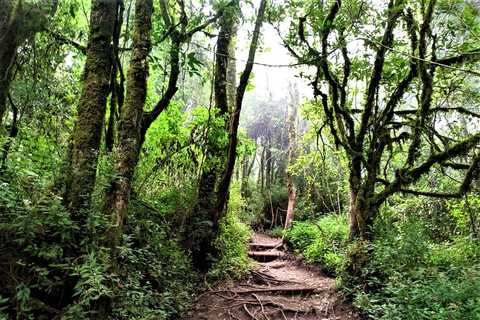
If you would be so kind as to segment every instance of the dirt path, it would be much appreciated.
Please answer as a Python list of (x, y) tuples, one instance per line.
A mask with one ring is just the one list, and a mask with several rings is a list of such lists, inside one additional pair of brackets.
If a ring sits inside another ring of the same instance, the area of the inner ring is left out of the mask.
[(320, 272), (299, 264), (291, 254), (282, 251), (281, 240), (257, 233), (252, 238), (250, 245), (250, 254), (259, 262), (260, 268), (252, 274), (248, 280), (243, 283), (225, 283), (215, 290), (200, 295), (195, 302), (186, 319), (197, 320), (248, 320), (285, 320), (289, 319), (308, 320), (332, 320), (336, 319), (355, 320), (361, 319), (349, 305), (344, 303), (341, 295), (335, 290), (332, 279), (325, 276)]

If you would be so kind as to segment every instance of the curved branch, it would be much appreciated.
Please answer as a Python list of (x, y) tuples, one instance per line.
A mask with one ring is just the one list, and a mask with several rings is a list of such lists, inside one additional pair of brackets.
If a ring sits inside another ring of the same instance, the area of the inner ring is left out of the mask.
[(375, 102), (375, 94), (380, 84), (386, 53), (386, 47), (391, 47), (394, 37), (393, 32), (397, 22), (398, 18), (402, 12), (400, 6), (403, 2), (403, 0), (399, 0), (396, 4), (394, 0), (390, 0), (388, 7), (388, 16), (387, 23), (381, 43), (381, 45), (378, 49), (374, 63), (374, 68), (368, 85), (364, 109), (362, 114), (359, 132), (356, 139), (356, 143), (358, 146), (362, 146), (364, 142), (365, 136), (368, 130), (370, 118), (373, 114), (373, 110)]
[[(438, 163), (442, 164), (456, 157), (464, 155), (476, 148), (480, 141), (480, 131), (470, 137), (453, 145), (453, 146), (441, 152), (430, 155), (422, 164), (412, 169), (404, 168), (397, 171), (395, 180), (391, 183), (374, 197), (374, 202), (377, 204), (381, 204), (392, 194), (399, 191), (405, 187), (414, 183), (420, 179), (420, 177), (429, 172), (433, 165)], [(469, 168), (470, 173), (467, 175), (472, 177), (471, 180), (477, 173), (477, 168), (480, 161), (478, 154), (472, 159), (472, 163)], [(464, 180), (463, 186), (466, 182)]]

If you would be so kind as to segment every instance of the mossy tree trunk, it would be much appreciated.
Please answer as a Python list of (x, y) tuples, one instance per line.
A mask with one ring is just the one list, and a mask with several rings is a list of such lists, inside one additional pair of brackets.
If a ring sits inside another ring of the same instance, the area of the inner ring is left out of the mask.
[[(195, 244), (192, 251), (192, 256), (195, 267), (206, 270), (209, 266), (211, 258), (217, 255), (213, 242), (217, 233), (218, 225), (214, 223), (213, 209), (215, 202), (215, 193), (220, 175), (218, 168), (225, 165), (226, 154), (225, 148), (218, 139), (218, 135), (214, 130), (210, 130), (207, 137), (206, 148), (205, 161), (200, 178), (197, 203), (196, 204), (189, 222), (189, 228), (196, 228), (196, 236), (193, 240)], [(223, 12), (219, 22), (220, 26), (220, 31), (217, 39), (214, 72), (214, 101), (215, 107), (219, 110), (215, 117), (224, 119), (225, 123), (223, 127), (227, 128), (232, 108), (230, 104), (232, 98), (232, 94), (228, 89), (232, 79), (229, 79), (229, 70), (232, 66), (229, 56), (232, 45), (231, 43), (235, 36), (235, 32), (234, 27), (238, 18), (239, 3), (236, 0), (229, 3)]]
[(105, 239), (105, 244), (113, 249), (120, 244), (120, 236), (124, 219), (126, 218), (134, 172), (138, 162), (140, 144), (141, 122), (147, 94), (147, 78), (149, 69), (147, 59), (152, 47), (150, 33), (152, 26), (151, 17), (153, 13), (153, 0), (137, 0), (135, 4), (135, 19), (133, 35), (132, 51), (127, 79), (127, 87), (125, 103), (122, 110), (118, 136), (118, 144), (115, 149), (115, 163), (114, 170), (119, 176), (108, 190), (107, 197), (103, 210), (105, 214), (109, 214), (111, 225), (107, 231)]
[[(228, 105), (230, 109), (229, 112), (231, 113), (233, 112), (233, 108), (235, 104), (236, 92), (236, 82), (237, 78), (235, 53), (236, 51), (236, 31), (231, 35), (228, 51), (229, 60), (228, 58), (227, 79), (227, 95)], [(238, 21), (233, 26), (233, 30), (236, 30), (238, 28)]]
[(238, 135), (238, 129), (243, 101), (244, 96), (250, 75), (252, 71), (256, 52), (260, 37), (260, 33), (264, 18), (264, 14), (266, 9), (266, 0), (262, 0), (257, 12), (257, 16), (250, 46), (249, 53), (246, 65), (241, 75), (239, 84), (237, 88), (235, 104), (229, 128), (229, 142), (228, 146), (226, 167), (225, 167), (219, 186), (218, 185), (213, 224), (218, 229), (220, 219), (224, 216), (224, 212), (227, 201), (227, 197), (237, 155)]
[[(121, 119), (118, 130), (118, 139), (117, 146), (114, 150), (115, 154), (115, 163), (114, 170), (119, 177), (107, 192), (107, 198), (102, 211), (110, 216), (112, 225), (107, 231), (105, 239), (105, 244), (113, 248), (119, 243), (123, 222), (127, 215), (127, 210), (130, 199), (135, 169), (138, 163), (141, 148), (145, 140), (147, 131), (160, 114), (167, 108), (178, 89), (177, 84), (181, 70), (180, 56), (181, 52), (181, 46), (192, 38), (195, 33), (202, 30), (216, 20), (217, 15), (199, 25), (187, 30), (189, 22), (185, 12), (185, 8), (181, 8), (181, 17), (170, 17), (168, 2), (164, 0), (160, 1), (161, 15), (168, 32), (171, 43), (169, 54), (170, 58), (170, 69), (167, 89), (152, 110), (145, 112), (144, 108), (147, 91), (147, 82), (148, 72), (147, 57), (151, 49), (150, 30), (152, 26), (151, 19), (153, 11), (153, 5), (150, 0), (137, 0), (131, 63), (127, 81), (127, 92), (124, 104), (121, 111)], [(181, 21), (177, 24), (172, 23), (177, 19)]]
[(105, 147), (107, 151), (112, 152), (115, 143), (118, 115), (121, 111), (124, 101), (124, 77), (123, 72), (120, 68), (120, 75), (121, 79), (120, 84), (117, 79), (119, 71), (119, 67), (121, 64), (119, 56), (119, 44), (123, 21), (123, 16), (125, 8), (123, 0), (118, 0), (118, 5), (119, 7), (116, 14), (113, 37), (113, 43), (112, 48), (114, 60), (110, 78), (110, 90), (111, 94), (110, 99), (110, 107), (106, 133), (105, 134)]
[[(312, 82), (315, 95), (324, 115), (325, 125), (333, 138), (335, 145), (345, 151), (349, 163), (350, 213), (350, 227), (349, 238), (352, 246), (346, 271), (361, 283), (366, 280), (363, 272), (369, 261), (367, 244), (374, 238), (374, 224), (379, 216), (379, 208), (392, 194), (399, 193), (439, 197), (461, 197), (468, 191), (472, 182), (479, 173), (480, 158), (476, 149), (480, 139), (480, 131), (462, 138), (452, 133), (439, 130), (434, 122), (452, 112), (460, 117), (466, 114), (479, 119), (480, 115), (455, 104), (459, 102), (449, 96), (440, 98), (450, 102), (444, 109), (435, 104), (435, 99), (444, 92), (435, 81), (441, 82), (447, 71), (437, 78), (439, 68), (457, 69), (452, 65), (468, 63), (471, 67), (480, 59), (479, 48), (459, 53), (457, 47), (452, 46), (446, 58), (438, 59), (436, 46), (441, 34), (447, 36), (449, 30), (440, 27), (434, 31), (439, 35), (434, 35), (432, 29), (433, 16), (437, 13), (435, 0), (427, 2), (419, 9), (414, 7), (412, 3), (404, 0), (390, 0), (382, 18), (382, 33), (372, 47), (367, 43), (364, 49), (372, 51), (373, 63), (365, 72), (365, 66), (350, 57), (354, 52), (347, 49), (347, 42), (358, 34), (346, 34), (348, 27), (345, 22), (351, 9), (342, 10), (342, 0), (331, 1), (330, 7), (322, 17), (308, 16), (298, 18), (297, 43), (285, 42), (290, 52), (302, 61), (310, 60), (317, 72)], [(435, 166), (442, 170), (447, 167), (463, 178), (457, 191), (451, 192), (414, 190), (415, 184)], [(351, 95), (350, 86), (360, 82), (366, 84), (363, 99)], [(392, 78), (392, 64), (398, 64), (396, 59), (403, 59), (404, 68), (398, 77)], [(316, 32), (318, 46), (310, 43), (306, 32)], [(399, 33), (408, 37), (409, 42), (406, 46), (394, 39)], [(405, 156), (397, 159), (394, 166), (391, 162), (403, 149)], [(334, 51), (340, 59), (329, 61)], [(332, 42), (332, 32), (339, 36)], [(395, 54), (409, 51), (408, 56)], [(317, 25), (316, 29), (309, 29), (311, 25)], [(359, 15), (364, 14), (359, 6)], [(446, 56), (444, 47), (441, 55)], [(416, 100), (409, 97), (416, 96)]]
[(89, 197), (94, 189), (97, 163), (104, 124), (106, 110), (107, 98), (110, 92), (109, 78), (114, 60), (111, 44), (114, 30), (117, 5), (117, 1), (109, 0), (93, 0), (92, 2), (85, 64), (83, 77), (84, 77), (82, 92), (77, 109), (78, 116), (73, 138), (73, 147), (70, 166), (67, 176), (66, 201), (75, 220), (81, 224), (86, 220), (79, 211), (88, 203)]

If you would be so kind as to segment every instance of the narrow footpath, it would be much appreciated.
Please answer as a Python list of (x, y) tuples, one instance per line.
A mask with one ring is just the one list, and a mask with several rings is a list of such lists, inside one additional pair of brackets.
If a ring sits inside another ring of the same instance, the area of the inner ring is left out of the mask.
[(214, 290), (204, 293), (197, 298), (186, 319), (199, 320), (211, 319), (216, 320), (279, 320), (295, 319), (300, 320), (344, 320), (361, 320), (360, 316), (355, 312), (353, 307), (345, 303), (341, 294), (335, 290), (332, 278), (327, 277), (318, 270), (298, 262), (291, 253), (284, 251), (280, 238), (272, 238), (257, 232), (251, 239), (249, 255), (259, 262), (260, 268), (252, 273), (248, 280), (242, 283), (225, 283)]

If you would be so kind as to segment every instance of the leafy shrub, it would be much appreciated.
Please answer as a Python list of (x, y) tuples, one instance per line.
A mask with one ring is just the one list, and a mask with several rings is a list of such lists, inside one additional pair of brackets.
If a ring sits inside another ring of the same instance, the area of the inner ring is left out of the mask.
[(300, 222), (294, 221), (292, 228), (286, 231), (285, 235), (285, 239), (293, 248), (296, 252), (300, 253), (315, 242), (315, 240), (321, 236), (319, 230), (315, 225), (308, 221)]
[(294, 222), (294, 226), (286, 232), (285, 239), (291, 244), (295, 251), (302, 254), (308, 262), (312, 262), (319, 263), (325, 266), (326, 273), (336, 274), (342, 265), (342, 256), (348, 241), (348, 216), (343, 216), (329, 215), (324, 217), (314, 224), (308, 221), (302, 222)]
[(366, 313), (371, 319), (446, 319), (480, 319), (480, 266), (477, 259), (480, 254), (479, 244), (468, 238), (458, 239), (453, 242), (435, 243), (430, 240), (422, 229), (424, 225), (417, 217), (411, 216), (404, 221), (392, 221), (387, 219), (379, 222), (376, 228), (378, 235), (370, 245), (370, 262), (364, 274), (369, 281), (366, 285), (370, 288), (367, 292), (358, 287), (354, 289), (354, 303)]
[(253, 231), (239, 219), (245, 213), (245, 203), (241, 198), (238, 185), (233, 185), (226, 216), (221, 220), (220, 235), (215, 239), (215, 244), (220, 253), (220, 258), (213, 266), (213, 268), (209, 271), (209, 275), (215, 279), (229, 275), (236, 277), (241, 277), (249, 272), (248, 243)]
[(0, 319), (12, 318), (31, 319), (56, 317), (63, 319), (91, 319), (100, 305), (110, 301), (111, 319), (163, 319), (181, 315), (187, 308), (192, 290), (192, 274), (189, 260), (186, 255), (178, 246), (175, 238), (169, 231), (169, 225), (164, 222), (164, 216), (151, 205), (149, 210), (133, 204), (130, 210), (129, 218), (123, 229), (122, 241), (118, 249), (118, 265), (111, 266), (109, 249), (101, 246), (101, 236), (107, 224), (107, 217), (98, 209), (100, 201), (90, 204), (92, 209), (81, 212), (87, 217), (85, 225), (79, 226), (71, 218), (69, 213), (62, 205), (61, 198), (44, 184), (39, 175), (32, 173), (2, 184), (0, 191), (0, 261), (10, 265), (10, 273), (0, 273)]
[(267, 231), (266, 234), (270, 236), (270, 237), (279, 238), (283, 236), (284, 234), (284, 228), (280, 226), (278, 226), (272, 229)]
[[(149, 221), (141, 221), (131, 234), (123, 234), (123, 243), (119, 250), (119, 258), (122, 263), (118, 273), (118, 283), (112, 313), (109, 319), (164, 319), (183, 315), (188, 306), (189, 296), (192, 291), (192, 282), (193, 277), (187, 257), (180, 249), (175, 239), (169, 239), (165, 232), (167, 228), (163, 225), (153, 224)], [(154, 227), (142, 230), (142, 225)], [(144, 243), (142, 237), (147, 238), (148, 242)]]

